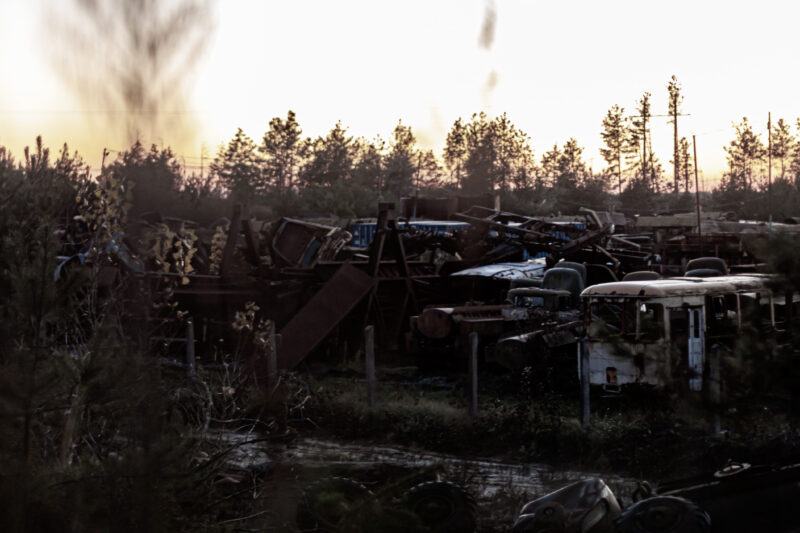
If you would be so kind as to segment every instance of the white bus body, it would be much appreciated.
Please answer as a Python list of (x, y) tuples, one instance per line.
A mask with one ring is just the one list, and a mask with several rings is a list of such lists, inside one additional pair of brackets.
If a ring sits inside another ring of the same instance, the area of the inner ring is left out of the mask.
[(590, 355), (590, 383), (611, 390), (618, 390), (622, 385), (645, 384), (662, 387), (680, 385), (694, 391), (703, 390), (706, 373), (707, 348), (714, 342), (729, 342), (739, 334), (743, 320), (758, 320), (756, 327), (775, 329), (775, 301), (768, 286), (769, 276), (761, 274), (750, 274), (700, 278), (687, 277), (644, 281), (617, 282), (595, 285), (584, 290), (581, 295), (586, 315)]

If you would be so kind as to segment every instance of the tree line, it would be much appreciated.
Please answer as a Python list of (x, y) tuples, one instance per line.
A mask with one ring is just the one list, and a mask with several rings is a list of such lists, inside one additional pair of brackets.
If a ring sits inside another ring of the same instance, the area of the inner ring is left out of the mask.
[[(669, 102), (662, 115), (651, 107), (651, 93), (644, 92), (631, 111), (615, 103), (602, 119), (600, 133), (603, 144), (599, 151), (607, 167), (597, 173), (586, 163), (583, 149), (574, 137), (535, 157), (530, 136), (514, 125), (506, 113), (493, 118), (482, 112), (455, 120), (447, 134), (445, 147), (439, 156), (417, 146), (413, 129), (399, 121), (389, 140), (351, 137), (340, 121), (327, 134), (313, 139), (304, 137), (294, 112), (272, 119), (259, 144), (239, 129), (230, 142), (219, 149), (202, 193), (246, 199), (261, 198), (261, 202), (285, 209), (355, 215), (373, 214), (375, 202), (417, 194), (494, 193), (502, 195), (506, 206), (525, 212), (573, 212), (581, 205), (635, 212), (670, 211), (693, 208), (694, 164), (689, 138), (679, 135), (679, 120), (683, 115), (683, 88), (674, 75), (665, 86)], [(727, 150), (730, 168), (710, 199), (703, 200), (711, 208), (746, 211), (741, 214), (764, 215), (766, 150), (746, 118), (735, 126), (735, 136)], [(784, 193), (796, 192), (800, 183), (800, 145), (783, 118), (772, 127), (772, 158), (781, 166), (774, 185)], [(673, 126), (673, 151), (669, 173), (653, 151), (651, 129), (653, 117), (666, 117)], [(790, 210), (792, 204), (784, 202), (783, 211)]]
[[(207, 172), (189, 174), (180, 157), (169, 148), (147, 147), (138, 141), (103, 169), (102, 173), (123, 177), (135, 184), (133, 213), (154, 210), (192, 218), (198, 206), (234, 202), (267, 207), (276, 215), (329, 214), (344, 216), (374, 216), (378, 201), (396, 201), (403, 196), (495, 193), (501, 195), (504, 208), (528, 214), (573, 213), (581, 206), (620, 210), (630, 214), (680, 211), (694, 209), (694, 161), (689, 139), (679, 135), (679, 119), (684, 116), (682, 87), (674, 75), (667, 84), (668, 105), (661, 116), (651, 106), (651, 94), (645, 91), (630, 111), (615, 103), (601, 121), (601, 155), (607, 166), (597, 172), (586, 163), (584, 149), (574, 137), (535, 156), (530, 137), (513, 123), (506, 113), (493, 118), (482, 112), (453, 121), (441, 154), (419, 147), (413, 129), (399, 120), (389, 139), (354, 137), (340, 121), (328, 132), (315, 138), (305, 136), (294, 112), (272, 119), (258, 142), (239, 129), (228, 143), (221, 145)], [(771, 143), (766, 143), (746, 118), (734, 126), (734, 137), (726, 148), (728, 167), (714, 193), (702, 195), (703, 208), (733, 212), (746, 217), (792, 216), (800, 198), (800, 118), (795, 133), (783, 117), (770, 124)], [(667, 117), (673, 126), (674, 140), (670, 174), (652, 150), (651, 122), (656, 116)], [(0, 164), (14, 165), (9, 152), (2, 148)], [(773, 180), (768, 180), (768, 160), (773, 161)]]
[(547, 209), (568, 210), (585, 201), (600, 207), (606, 186), (605, 175), (592, 173), (583, 159), (583, 150), (575, 139), (570, 139), (561, 147), (555, 145), (537, 163), (528, 135), (514, 125), (505, 113), (493, 119), (483, 112), (474, 114), (469, 121), (458, 118), (448, 133), (445, 147), (440, 158), (433, 151), (420, 148), (411, 127), (398, 122), (389, 140), (357, 138), (349, 135), (340, 121), (325, 135), (314, 138), (304, 138), (295, 113), (290, 110), (285, 118), (273, 118), (259, 144), (239, 129), (231, 140), (220, 148), (210, 167), (210, 174), (195, 187), (199, 195), (226, 196), (242, 201), (259, 201), (275, 207), (328, 212), (345, 215), (373, 215), (377, 201), (393, 200), (417, 194), (463, 194), (499, 193), (524, 209), (524, 204), (548, 203)]

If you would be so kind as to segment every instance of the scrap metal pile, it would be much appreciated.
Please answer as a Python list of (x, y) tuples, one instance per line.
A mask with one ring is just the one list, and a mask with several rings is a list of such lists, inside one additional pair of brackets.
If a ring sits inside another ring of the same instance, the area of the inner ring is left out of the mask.
[[(571, 350), (583, 334), (577, 295), (587, 286), (616, 280), (633, 271), (658, 270), (665, 249), (646, 234), (615, 234), (620, 216), (581, 208), (581, 217), (561, 218), (525, 216), (489, 208), (490, 202), (451, 213), (457, 202), (447, 202), (449, 220), (408, 220), (395, 216), (393, 204), (380, 204), (377, 219), (332, 226), (293, 218), (257, 222), (237, 205), (230, 219), (219, 220), (206, 229), (187, 221), (150, 216), (133, 225), (106, 250), (106, 264), (137, 279), (151, 291), (163, 290), (167, 279), (169, 297), (195, 320), (199, 352), (230, 348), (230, 326), (247, 302), (256, 302), (262, 318), (274, 321), (278, 332), (278, 367), (292, 369), (321, 346), (345, 349), (358, 345), (365, 325), (376, 325), (378, 343), (389, 349), (403, 346), (424, 359), (434, 352), (439, 358), (461, 353), (468, 333), (479, 332), (486, 357), (512, 369), (529, 364), (532, 352)], [(150, 253), (153, 238), (166, 248), (185, 249), (182, 267), (171, 270)], [(404, 210), (422, 211), (423, 202), (405, 203)]]

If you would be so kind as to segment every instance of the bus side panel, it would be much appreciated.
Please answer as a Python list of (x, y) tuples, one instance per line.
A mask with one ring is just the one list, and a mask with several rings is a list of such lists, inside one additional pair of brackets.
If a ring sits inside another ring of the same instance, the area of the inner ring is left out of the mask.
[(595, 341), (590, 341), (590, 384), (611, 387), (633, 384), (645, 384), (657, 386), (664, 386), (669, 383), (671, 372), (670, 351), (668, 342), (662, 341), (651, 343), (641, 343), (629, 344), (622, 341), (614, 343)]

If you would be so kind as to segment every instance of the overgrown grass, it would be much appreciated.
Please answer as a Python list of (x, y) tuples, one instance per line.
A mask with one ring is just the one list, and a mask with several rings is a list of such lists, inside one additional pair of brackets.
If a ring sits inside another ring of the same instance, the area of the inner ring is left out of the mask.
[(376, 407), (371, 408), (366, 404), (364, 383), (357, 379), (325, 378), (310, 381), (305, 413), (317, 432), (340, 439), (392, 443), (465, 456), (498, 456), (521, 462), (545, 462), (559, 467), (612, 472), (646, 478), (666, 479), (704, 472), (722, 465), (729, 459), (771, 463), (777, 448), (789, 456), (798, 439), (795, 420), (787, 413), (777, 414), (765, 408), (732, 409), (723, 414), (723, 434), (719, 437), (712, 435), (710, 414), (701, 406), (685, 400), (656, 395), (632, 396), (610, 399), (594, 398), (591, 426), (583, 429), (578, 418), (579, 406), (575, 394), (526, 399), (518, 394), (489, 391), (480, 397), (479, 413), (473, 420), (468, 414), (466, 401), (459, 388), (444, 391), (426, 390), (390, 382), (378, 384)]

